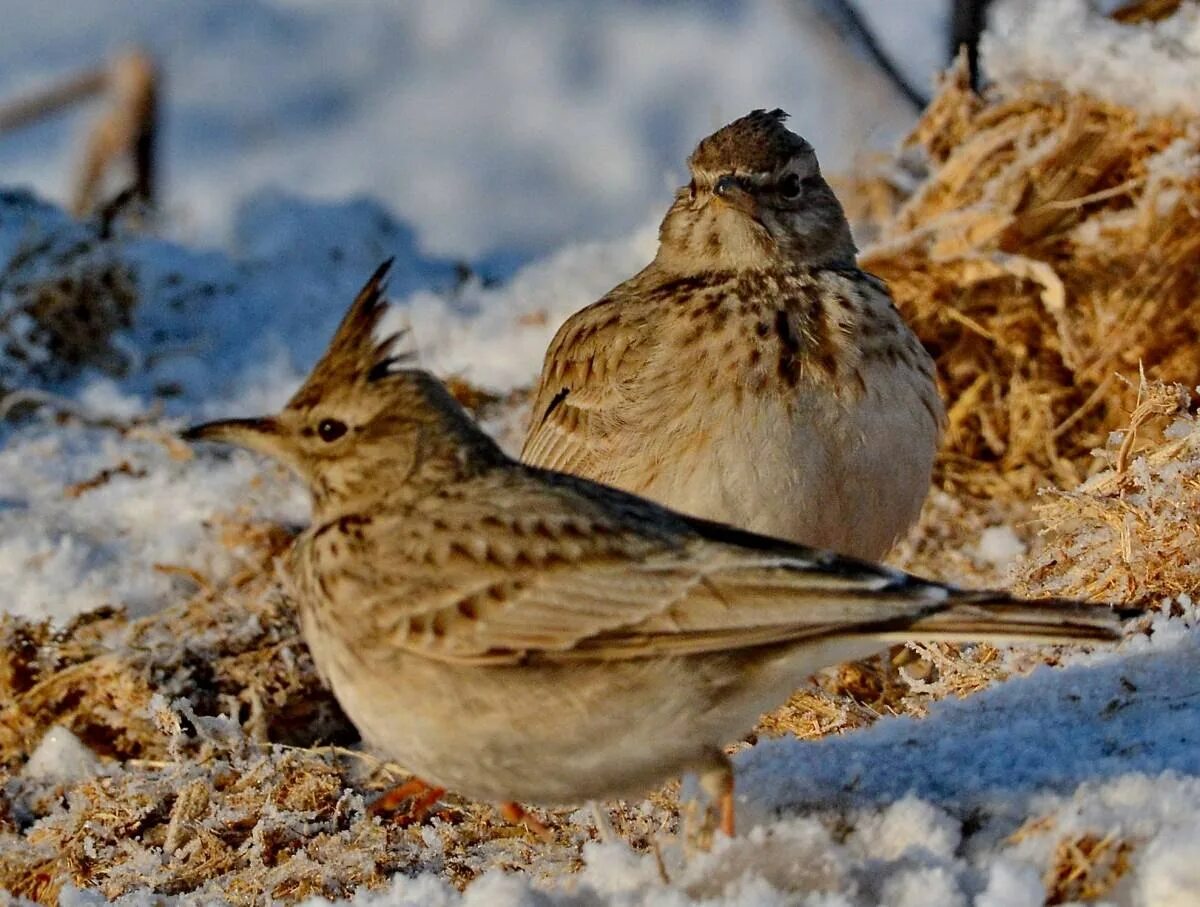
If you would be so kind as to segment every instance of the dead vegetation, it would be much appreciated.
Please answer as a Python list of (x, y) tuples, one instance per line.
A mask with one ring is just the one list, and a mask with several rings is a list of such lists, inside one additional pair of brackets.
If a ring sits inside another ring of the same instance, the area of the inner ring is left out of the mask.
[(1131, 843), (1112, 834), (1104, 835), (1084, 834), (1062, 839), (1056, 849), (1052, 865), (1045, 880), (1047, 890), (1046, 905), (1052, 905), (1096, 901), (1108, 894), (1130, 868), (1130, 858), (1135, 848)]
[[(1107, 451), (1097, 459), (1108, 467), (1075, 489), (1067, 491), (1048, 490), (1036, 507), (1043, 529), (1044, 542), (1019, 571), (1017, 586), (1027, 594), (1078, 596), (1108, 601), (1139, 602), (1149, 605), (1182, 596), (1195, 597), (1200, 586), (1200, 538), (1200, 422), (1187, 406), (1188, 392), (1179, 385), (1157, 384), (1143, 387), (1129, 429), (1114, 438)], [(1157, 439), (1137, 456), (1131, 454), (1142, 431)]]
[[(1109, 893), (1126, 874), (1130, 867), (1130, 858), (1136, 849), (1134, 843), (1112, 832), (1102, 834), (1086, 833), (1062, 835), (1055, 847), (1050, 864), (1043, 879), (1046, 890), (1045, 905), (1053, 905), (1097, 901)], [(1007, 841), (1011, 844), (1053, 833), (1057, 827), (1053, 816), (1040, 816), (1024, 823)]]
[(0, 103), (0, 135), (22, 128), (99, 96), (105, 104), (91, 125), (75, 177), (70, 210), (78, 217), (88, 216), (110, 203), (114, 172), (127, 171), (116, 178), (132, 198), (147, 206), (155, 205), (160, 84), (161, 79), (155, 62), (145, 50), (134, 47), (113, 54), (103, 65), (71, 74), (28, 95)]
[(1130, 0), (1116, 9), (1111, 15), (1114, 20), (1127, 24), (1135, 24), (1143, 22), (1156, 21), (1167, 18), (1176, 13), (1185, 0)]
[[(113, 342), (117, 332), (130, 326), (139, 295), (135, 273), (94, 225), (72, 225), (29, 236), (0, 270), (0, 396), (16, 388), (37, 387), (68, 379), (87, 366), (118, 376), (127, 368), (126, 357)], [(4, 202), (14, 205), (37, 204), (30, 198), (13, 192)]]
[[(910, 190), (879, 179), (859, 187), (880, 235), (863, 264), (888, 279), (903, 310), (937, 358), (951, 423), (934, 496), (897, 558), (906, 565), (959, 581), (998, 583), (1004, 572), (975, 548), (988, 526), (1009, 525), (1034, 549), (1018, 570), (1022, 591), (1148, 603), (1198, 592), (1195, 527), (1200, 516), (1200, 431), (1184, 381), (1194, 381), (1200, 362), (1190, 308), (1200, 286), (1200, 149), (1189, 127), (1034, 84), (985, 100), (969, 92), (960, 69), (943, 86), (912, 137), (927, 170)], [(390, 873), (434, 870), (461, 886), (494, 864), (563, 872), (577, 865), (581, 826), (548, 815), (556, 841), (545, 846), (499, 820), (489, 808), (448, 801), (436, 826), (403, 827), (370, 817), (365, 800), (397, 779), (383, 765), (333, 745), (352, 742), (353, 731), (316, 678), (290, 608), (275, 587), (273, 560), (289, 542), (286, 530), (236, 521), (212, 529), (243, 555), (244, 570), (230, 578), (205, 577), (173, 564), (159, 567), (180, 577), (181, 604), (136, 622), (113, 610), (91, 613), (62, 628), (3, 618), (0, 632), (0, 889), (51, 904), (66, 883), (93, 886), (110, 898), (144, 886), (163, 894), (192, 893), (247, 904), (382, 885)], [(830, 672), (762, 722), (757, 733), (812, 738), (866, 726), (884, 714), (921, 715), (933, 698), (974, 693), (1012, 670), (994, 648), (911, 648)], [(1126, 870), (1131, 845), (1102, 835), (1063, 839), (1047, 873), (1047, 904), (1102, 896)], [(99, 775), (54, 783), (25, 778), (21, 770), (50, 727), (68, 728), (104, 761)], [(612, 809), (616, 832), (639, 846), (675, 822), (673, 787), (648, 811)], [(493, 416), (520, 404), (461, 386), (455, 392), (467, 405)], [(40, 285), (6, 276), (0, 277), (0, 298), (37, 299)], [(102, 473), (65, 491), (81, 496), (111, 477)]]
[(181, 604), (134, 622), (114, 608), (86, 613), (62, 628), (0, 616), (0, 743), (0, 763), (15, 769), (25, 762), (50, 726), (66, 727), (99, 755), (116, 760), (161, 760), (168, 756), (169, 742), (155, 725), (149, 709), (152, 699), (186, 697), (197, 716), (233, 715), (254, 741), (286, 743), (345, 742), (356, 735), (318, 679), (302, 643), (291, 608), (274, 589), (273, 559), (290, 541), (290, 534), (281, 527), (233, 524), (213, 527), (245, 560), (242, 572), (220, 583), (185, 576), (182, 583), (196, 590)]
[[(1197, 139), (1189, 123), (1171, 119), (1144, 119), (1136, 111), (1065, 93), (1053, 85), (1031, 84), (986, 100), (971, 92), (961, 65), (950, 74), (910, 138), (928, 170), (921, 183), (889, 211), (862, 263), (888, 281), (903, 312), (937, 359), (942, 391), (949, 408), (949, 431), (938, 469), (938, 485), (955, 495), (989, 501), (1032, 498), (1040, 487), (1073, 488), (1096, 468), (1090, 452), (1124, 424), (1137, 403), (1137, 385), (1121, 381), (1143, 367), (1151, 380), (1190, 381), (1200, 370), (1192, 307), (1200, 281), (1200, 174)], [(871, 194), (879, 207), (898, 197), (877, 185)]]

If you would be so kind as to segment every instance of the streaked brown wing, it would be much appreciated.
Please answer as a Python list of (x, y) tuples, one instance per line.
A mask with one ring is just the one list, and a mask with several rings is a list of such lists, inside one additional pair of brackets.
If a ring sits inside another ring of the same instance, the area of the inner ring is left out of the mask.
[(603, 299), (575, 314), (559, 329), (547, 352), (533, 404), (531, 422), (521, 454), (523, 463), (581, 475), (602, 475), (614, 438), (621, 437), (624, 421), (640, 393), (640, 374), (654, 347), (654, 332), (642, 328), (638, 323), (641, 306), (632, 298), (639, 278), (619, 287)]
[(380, 641), (429, 658), (469, 663), (500, 663), (532, 660), (621, 659), (730, 650), (808, 636), (835, 635), (862, 626), (909, 622), (942, 607), (950, 591), (892, 571), (709, 524), (687, 521), (637, 498), (589, 483), (547, 482), (531, 471), (521, 478), (438, 504), (435, 521), (407, 515), (375, 520), (362, 528), (364, 548), (344, 567), (326, 573), (335, 601), (355, 603), (350, 625), (362, 633), (364, 648)]

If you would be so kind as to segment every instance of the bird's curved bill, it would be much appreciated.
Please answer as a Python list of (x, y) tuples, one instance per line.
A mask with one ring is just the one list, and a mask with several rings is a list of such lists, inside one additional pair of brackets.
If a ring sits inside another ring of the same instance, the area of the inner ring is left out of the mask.
[(214, 421), (193, 426), (181, 432), (180, 437), (187, 442), (207, 441), (232, 444), (269, 454), (278, 454), (278, 442), (280, 435), (278, 423), (274, 418), (264, 417), (262, 418), (234, 419)]

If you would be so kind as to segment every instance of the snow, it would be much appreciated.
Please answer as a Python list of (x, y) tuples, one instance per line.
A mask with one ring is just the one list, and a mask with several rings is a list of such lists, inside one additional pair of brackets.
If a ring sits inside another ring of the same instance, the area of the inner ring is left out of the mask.
[[(305, 494), (280, 471), (241, 451), (180, 459), (170, 433), (188, 420), (261, 412), (283, 403), (319, 354), (351, 296), (383, 257), (397, 256), (390, 290), (422, 364), (503, 392), (529, 383), (560, 320), (642, 266), (654, 252), (656, 222), (691, 143), (712, 126), (753, 106), (783, 105), (835, 171), (866, 143), (891, 139), (912, 117), (890, 94), (855, 99), (846, 59), (823, 55), (784, 4), (709, 5), (494, 2), (472, 5), (363, 1), (352, 11), (299, 0), (230, 0), (214, 3), (62, 0), (30, 16), (18, 0), (0, 0), (0, 97), (38, 84), (130, 39), (146, 42), (169, 66), (166, 171), (169, 240), (123, 234), (92, 252), (129, 264), (138, 287), (137, 319), (118, 339), (129, 361), (124, 374), (88, 373), (36, 388), (79, 418), (60, 424), (47, 414), (0, 428), (0, 584), (5, 612), (59, 621), (106, 603), (146, 614), (178, 598), (176, 566), (219, 577), (237, 570), (237, 555), (216, 541), (213, 521), (232, 512), (294, 524), (306, 520)], [(578, 873), (551, 877), (492, 869), (461, 893), (433, 873), (395, 877), (388, 888), (355, 896), (361, 907), (607, 905), (1012, 907), (1042, 902), (1058, 844), (1087, 834), (1130, 842), (1131, 871), (1105, 898), (1115, 905), (1190, 905), (1200, 884), (1200, 640), (1194, 607), (1181, 600), (1182, 617), (1162, 617), (1114, 651), (1069, 655), (967, 699), (932, 702), (926, 719), (888, 718), (856, 733), (814, 741), (766, 740), (736, 756), (742, 836), (701, 855), (662, 840), (668, 883), (652, 858), (618, 843), (586, 843)], [(1193, 106), (1200, 14), (1189, 10), (1118, 45), (1114, 28), (1079, 0), (999, 3), (984, 60), (993, 79), (1055, 78), (1152, 111)], [(60, 195), (76, 121), (41, 126), (0, 147), (5, 180)], [(17, 250), (48, 237), (63, 247), (98, 242), (88, 229), (28, 194), (0, 191), (0, 272)], [(935, 59), (941, 2), (863, 2), (919, 83)], [(97, 770), (90, 751), (59, 728), (45, 736), (24, 775), (67, 779)], [(1011, 527), (992, 527), (980, 537), (979, 559), (1003, 567), (1025, 553)], [(1192, 166), (1182, 146), (1164, 152), (1159, 179)], [(64, 907), (107, 904), (97, 892), (66, 890)], [(172, 902), (146, 890), (121, 901), (129, 907)], [(65, 493), (108, 470), (118, 470), (96, 487)], [(460, 258), (483, 265), (460, 274)]]
[[(642, 229), (619, 241), (572, 245), (522, 270), (504, 286), (486, 287), (477, 277), (456, 288), (453, 267), (415, 251), (412, 234), (367, 199), (335, 204), (300, 200), (272, 192), (248, 199), (235, 216), (247, 256), (236, 260), (153, 239), (122, 237), (96, 255), (114, 255), (135, 269), (140, 297), (138, 319), (121, 340), (137, 361), (122, 380), (92, 373), (54, 388), (69, 409), (91, 420), (144, 414), (154, 399), (172, 421), (161, 427), (115, 433), (110, 429), (33, 424), (0, 432), (0, 534), (0, 579), (7, 593), (5, 610), (28, 617), (46, 615), (61, 619), (98, 605), (123, 603), (135, 614), (147, 613), (168, 601), (177, 581), (155, 565), (183, 565), (207, 575), (224, 575), (233, 568), (228, 551), (201, 544), (211, 513), (236, 500), (247, 514), (301, 524), (307, 515), (306, 496), (281, 473), (240, 452), (189, 463), (176, 460), (166, 437), (182, 420), (253, 414), (279, 407), (320, 354), (350, 299), (383, 257), (396, 256), (389, 287), (401, 302), (395, 318), (410, 325), (418, 360), (442, 374), (461, 374), (474, 382), (503, 390), (532, 381), (551, 336), (562, 319), (647, 262), (654, 252), (654, 228)], [(12, 252), (50, 237), (63, 246), (89, 241), (90, 231), (21, 193), (0, 194), (0, 251)], [(128, 472), (74, 498), (64, 496), (64, 488), (126, 463)]]
[(1197, 99), (1192, 88), (1200, 77), (1200, 7), (1186, 2), (1169, 18), (1132, 27), (1121, 25), (1107, 18), (1104, 11), (1115, 4), (1093, 4), (1085, 0), (1006, 0), (996, 5), (989, 18), (989, 29), (980, 44), (981, 61), (988, 78), (1002, 85), (1026, 80), (1054, 81), (1072, 91), (1085, 93), (1150, 114), (1167, 114), (1179, 111), (1197, 113)]
[(54, 726), (47, 732), (22, 769), (22, 776), (30, 780), (60, 783), (75, 782), (101, 772), (101, 764), (93, 752), (69, 730), (60, 726)]
[(981, 560), (997, 568), (1007, 568), (1014, 564), (1018, 559), (1026, 554), (1027, 548), (1011, 526), (993, 526), (983, 530), (979, 537), (977, 554)]
[(1136, 892), (1140, 903), (1150, 907), (1186, 907), (1195, 903), (1196, 893), (1200, 888), (1200, 822), (1193, 820), (1179, 828), (1176, 835), (1169, 837), (1162, 835), (1156, 838), (1147, 850), (1145, 858), (1145, 874)]
[[(360, 0), (349, 14), (339, 5), (279, 0), (114, 0), (99, 6), (87, 0), (57, 0), (30, 16), (26, 0), (0, 0), (0, 98), (96, 63), (112, 49), (140, 41), (162, 60), (167, 80), (164, 175), (174, 223), (204, 240), (223, 240), (240, 200), (265, 186), (290, 187), (335, 201), (367, 192), (420, 229), (420, 248), (441, 254), (510, 260), (559, 247), (563, 236), (592, 240), (621, 235), (663, 205), (696, 138), (754, 107), (784, 107), (830, 163), (849, 163), (864, 146), (887, 147), (912, 121), (913, 110), (880, 87), (857, 56), (836, 54), (836, 42), (790, 3), (762, 0), (740, 4), (499, 0), (480, 2)], [(0, 165), (9, 184), (27, 184), (61, 199), (85, 114), (37, 126), (0, 144)], [(917, 84), (927, 88), (942, 52), (943, 0), (866, 0), (862, 5)]]

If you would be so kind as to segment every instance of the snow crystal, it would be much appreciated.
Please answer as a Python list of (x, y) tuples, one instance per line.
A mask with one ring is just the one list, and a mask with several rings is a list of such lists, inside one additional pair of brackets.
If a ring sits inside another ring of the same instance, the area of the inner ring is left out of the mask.
[(977, 547), (977, 554), (980, 559), (997, 568), (1007, 568), (1027, 553), (1027, 547), (1010, 525), (989, 527), (981, 532)]
[(966, 907), (966, 899), (952, 874), (941, 868), (920, 868), (899, 873), (888, 880), (882, 890), (881, 902), (892, 907), (926, 907), (931, 904), (936, 904), (940, 907)]
[(1200, 890), (1200, 821), (1193, 821), (1180, 828), (1172, 836), (1158, 835), (1147, 849), (1139, 871), (1138, 904), (1147, 907), (1190, 907), (1196, 903), (1197, 894)]
[(1027, 907), (1043, 902), (1045, 895), (1045, 888), (1039, 873), (1032, 865), (1003, 858), (996, 861), (989, 869), (987, 885), (976, 901), (976, 907)]
[(22, 770), (22, 776), (28, 780), (61, 784), (73, 783), (98, 773), (102, 767), (95, 754), (67, 728), (55, 726), (48, 730)]
[(882, 860), (897, 860), (913, 851), (923, 851), (934, 856), (951, 858), (962, 840), (959, 823), (941, 810), (912, 796), (906, 796), (877, 813), (867, 813), (857, 822), (854, 837), (855, 848), (862, 851), (866, 856)]

